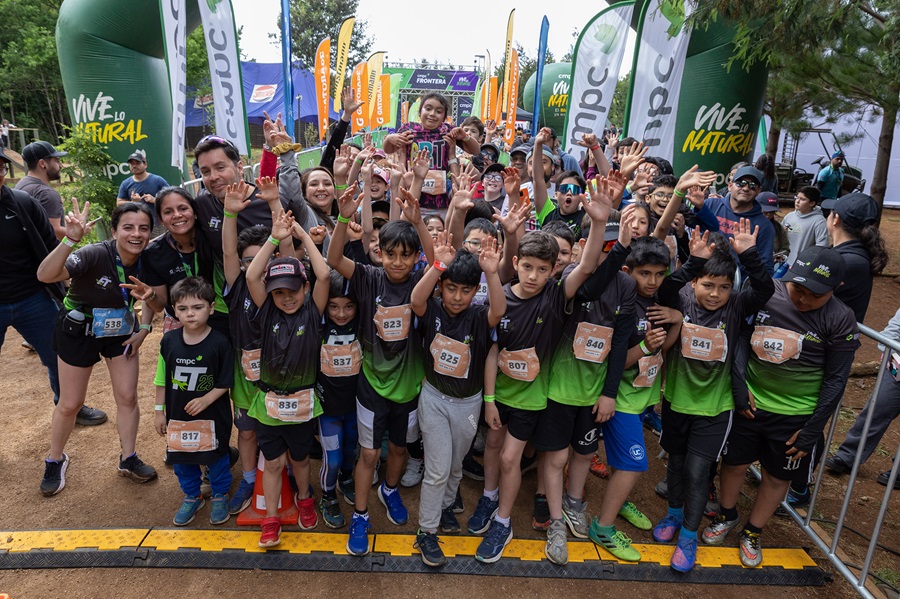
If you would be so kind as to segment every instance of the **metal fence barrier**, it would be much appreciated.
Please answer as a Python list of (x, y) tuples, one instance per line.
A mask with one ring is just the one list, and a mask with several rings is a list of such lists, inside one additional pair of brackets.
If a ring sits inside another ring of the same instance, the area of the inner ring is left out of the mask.
[[(830, 544), (819, 533), (812, 525), (814, 511), (824, 477), (826, 459), (836, 428), (840, 405), (836, 409), (830, 424), (809, 505), (806, 509), (806, 515), (801, 515), (784, 500), (781, 505), (801, 529), (825, 555), (836, 569), (853, 587), (859, 595), (868, 599), (876, 599), (877, 596), (866, 587), (867, 582), (871, 575), (871, 568), (878, 542), (888, 510), (889, 503), (900, 468), (900, 443), (897, 448), (878, 515), (875, 521), (864, 562), (861, 567), (854, 567), (846, 563), (838, 554), (838, 548), (841, 538), (859, 470), (863, 448), (869, 431), (880, 389), (888, 372), (891, 354), (891, 350), (900, 352), (900, 342), (885, 337), (878, 332), (860, 324), (859, 329), (862, 334), (885, 346), (874, 389), (869, 399), (871, 403), (865, 422), (850, 474), (848, 485)], [(753, 468), (754, 476), (760, 477), (759, 469)]]

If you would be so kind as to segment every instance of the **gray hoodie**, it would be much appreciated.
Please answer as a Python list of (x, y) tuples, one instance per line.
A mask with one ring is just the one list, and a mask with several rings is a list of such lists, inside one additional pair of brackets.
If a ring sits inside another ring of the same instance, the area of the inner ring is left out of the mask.
[(797, 209), (783, 217), (782, 224), (787, 233), (790, 245), (790, 253), (787, 259), (787, 264), (793, 264), (799, 254), (808, 247), (815, 246), (827, 246), (829, 242), (826, 220), (819, 206), (815, 206), (812, 211), (806, 214), (801, 214)]

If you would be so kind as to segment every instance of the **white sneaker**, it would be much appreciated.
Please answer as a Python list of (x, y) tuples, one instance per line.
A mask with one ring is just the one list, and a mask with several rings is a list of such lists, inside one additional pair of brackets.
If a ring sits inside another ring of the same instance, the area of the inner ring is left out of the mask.
[(424, 472), (424, 460), (422, 459), (409, 458), (407, 462), (406, 470), (400, 482), (401, 486), (406, 487), (413, 487), (417, 485), (422, 481)]

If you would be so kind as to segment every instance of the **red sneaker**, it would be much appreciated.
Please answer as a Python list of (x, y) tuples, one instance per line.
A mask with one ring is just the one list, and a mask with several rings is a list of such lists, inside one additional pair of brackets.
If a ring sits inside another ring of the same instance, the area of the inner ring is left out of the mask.
[(317, 514), (315, 508), (313, 495), (305, 499), (299, 500), (295, 497), (295, 501), (299, 512), (298, 525), (302, 530), (309, 530), (315, 528), (318, 522)]
[(277, 546), (280, 542), (281, 525), (278, 517), (267, 517), (262, 521), (261, 526), (262, 531), (258, 545), (261, 547), (265, 548)]
[(607, 467), (600, 459), (597, 455), (594, 455), (591, 460), (590, 471), (594, 475), (604, 479), (609, 478), (610, 473)]

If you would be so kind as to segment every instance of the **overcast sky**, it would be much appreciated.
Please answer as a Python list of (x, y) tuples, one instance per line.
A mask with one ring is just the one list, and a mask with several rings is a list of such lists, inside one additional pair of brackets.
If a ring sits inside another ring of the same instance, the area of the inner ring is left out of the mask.
[[(502, 1), (484, 0), (454, 0), (447, 2), (402, 3), (382, 0), (360, 0), (356, 17), (368, 21), (368, 31), (374, 40), (373, 51), (386, 51), (388, 62), (408, 62), (423, 58), (462, 66), (475, 65), (475, 56), (490, 51), (494, 66), (502, 61), (506, 34), (506, 23), (510, 9), (515, 8), (514, 41), (519, 42), (533, 58), (536, 54), (541, 21), (546, 13), (550, 23), (548, 46), (558, 61), (575, 41), (572, 31), (580, 30), (597, 12), (608, 5), (602, 1), (593, 3), (565, 1), (566, 10), (559, 10), (560, 3), (532, 0)], [(238, 27), (243, 26), (241, 49), (247, 56), (260, 62), (281, 62), (280, 46), (272, 44), (268, 34), (276, 31), (280, 0), (232, 0)], [(633, 48), (633, 37), (626, 48), (622, 73), (629, 71)], [(439, 36), (432, 25), (423, 27), (422, 23), (433, 19), (441, 24), (442, 32)], [(595, 7), (586, 11), (567, 8), (586, 5)], [(438, 39), (452, 39), (452, 44), (436, 43)], [(416, 11), (415, 7), (423, 7), (426, 16)], [(555, 8), (551, 17), (546, 10), (548, 6)], [(494, 25), (490, 33), (485, 26), (486, 22)], [(337, 30), (332, 37), (336, 40)]]

